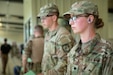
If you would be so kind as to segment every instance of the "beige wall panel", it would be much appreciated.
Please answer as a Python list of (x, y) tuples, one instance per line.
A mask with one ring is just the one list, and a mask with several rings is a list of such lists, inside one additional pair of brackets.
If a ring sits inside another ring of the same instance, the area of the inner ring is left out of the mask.
[(107, 39), (112, 39), (113, 41), (113, 22), (110, 22), (109, 25), (109, 31), (108, 29), (109, 38)]
[(107, 39), (112, 39), (113, 41), (113, 13), (109, 13), (108, 16), (108, 24), (106, 25), (109, 25), (108, 32), (109, 38)]
[(31, 12), (31, 0), (24, 0), (24, 6), (23, 4), (24, 8), (24, 23), (26, 23), (26, 21), (30, 18), (32, 10)]
[(71, 4), (71, 0), (64, 0), (63, 4), (64, 3), (63, 9), (64, 9), (63, 13), (68, 11), (69, 10), (72, 3)]
[(108, 2), (108, 7), (113, 9), (113, 0), (108, 0), (109, 4)]
[(38, 15), (40, 8), (41, 4), (41, 0), (37, 0), (36, 3), (37, 1), (36, 6), (38, 8), (35, 9)]
[(2, 31), (0, 29), (0, 36), (1, 34), (0, 40), (0, 44), (3, 43), (3, 39), (6, 38), (10, 41), (7, 41), (11, 43), (14, 41), (20, 44), (23, 43), (23, 33), (21, 32), (8, 31), (7, 30), (5, 31), (6, 30)]

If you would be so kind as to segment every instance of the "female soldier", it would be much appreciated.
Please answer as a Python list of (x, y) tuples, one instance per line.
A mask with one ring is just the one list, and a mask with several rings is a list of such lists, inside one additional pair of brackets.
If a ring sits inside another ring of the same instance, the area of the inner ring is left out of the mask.
[(107, 41), (101, 38), (100, 36), (95, 30), (100, 28), (104, 26), (103, 25), (102, 19), (99, 18), (98, 9), (97, 5), (93, 4), (92, 2), (86, 1), (81, 1), (74, 3), (69, 11), (64, 14), (70, 14), (71, 18), (69, 22), (74, 33), (79, 33), (80, 35), (80, 39), (79, 43), (74, 46), (68, 55), (68, 64), (67, 75), (113, 75), (113, 57), (113, 48), (111, 48), (111, 44)]

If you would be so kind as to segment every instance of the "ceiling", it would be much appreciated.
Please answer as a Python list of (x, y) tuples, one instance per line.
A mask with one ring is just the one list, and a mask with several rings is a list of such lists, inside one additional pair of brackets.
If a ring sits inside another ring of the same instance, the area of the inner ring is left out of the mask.
[(0, 14), (0, 30), (6, 30), (7, 29), (9, 31), (23, 31), (23, 0), (0, 0), (0, 11), (1, 9)]
[(23, 0), (0, 0), (3, 1), (15, 2), (23, 3)]

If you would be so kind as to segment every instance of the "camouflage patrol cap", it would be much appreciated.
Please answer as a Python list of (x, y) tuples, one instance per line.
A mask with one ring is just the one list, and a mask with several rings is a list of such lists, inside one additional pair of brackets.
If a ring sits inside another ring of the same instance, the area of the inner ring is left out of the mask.
[(40, 8), (40, 13), (39, 11), (38, 17), (44, 17), (48, 15), (55, 15), (53, 14), (58, 13), (59, 15), (59, 11), (57, 6), (53, 3), (50, 3)]
[(76, 2), (72, 5), (70, 10), (62, 15), (65, 15), (70, 14), (74, 15), (85, 14), (89, 14), (98, 15), (98, 9), (97, 5), (94, 4), (94, 3), (87, 1), (79, 1), (77, 2)]

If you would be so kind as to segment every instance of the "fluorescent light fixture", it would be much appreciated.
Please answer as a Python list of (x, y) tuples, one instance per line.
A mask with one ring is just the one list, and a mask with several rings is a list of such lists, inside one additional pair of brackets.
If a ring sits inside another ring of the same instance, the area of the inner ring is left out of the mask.
[(2, 25), (2, 23), (0, 23), (0, 28)]

